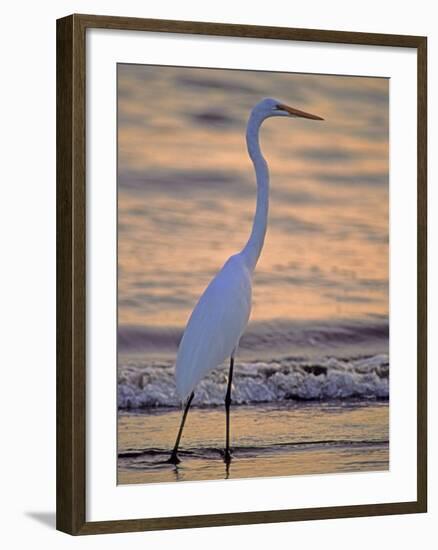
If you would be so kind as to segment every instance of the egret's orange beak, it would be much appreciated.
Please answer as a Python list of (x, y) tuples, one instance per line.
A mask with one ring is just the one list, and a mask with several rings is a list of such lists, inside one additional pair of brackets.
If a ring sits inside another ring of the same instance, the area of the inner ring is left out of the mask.
[(284, 104), (278, 104), (277, 108), (283, 110), (296, 117), (304, 118), (308, 119), (317, 120), (324, 120), (323, 118), (300, 110), (290, 107)]

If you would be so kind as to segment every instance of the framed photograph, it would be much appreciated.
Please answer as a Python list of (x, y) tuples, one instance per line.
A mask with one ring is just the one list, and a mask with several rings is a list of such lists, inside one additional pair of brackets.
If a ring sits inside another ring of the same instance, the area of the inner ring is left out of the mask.
[(426, 378), (426, 97), (426, 37), (80, 15), (73, 15), (57, 21), (57, 528), (72, 535), (426, 512), (427, 507)]

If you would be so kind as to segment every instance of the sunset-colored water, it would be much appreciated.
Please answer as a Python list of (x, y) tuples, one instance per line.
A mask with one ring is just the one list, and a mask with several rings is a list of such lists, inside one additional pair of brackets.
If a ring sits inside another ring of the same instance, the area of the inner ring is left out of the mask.
[(245, 125), (252, 106), (265, 96), (273, 96), (293, 106), (323, 116), (325, 121), (268, 119), (262, 129), (262, 146), (271, 173), (271, 199), (269, 225), (265, 246), (255, 273), (252, 320), (293, 319), (360, 318), (375, 314), (388, 315), (388, 80), (382, 79), (336, 77), (121, 65), (119, 72), (119, 319), (120, 325), (184, 326), (191, 308), (212, 277), (230, 255), (241, 249), (249, 236), (255, 205), (255, 181), (245, 142)]
[(387, 470), (389, 462), (388, 431), (388, 406), (382, 403), (330, 404), (309, 403), (290, 406), (237, 407), (233, 412), (232, 434), (233, 438), (233, 460), (230, 467), (226, 468), (222, 456), (224, 431), (224, 417), (222, 409), (193, 409), (187, 424), (183, 448), (180, 454), (181, 462), (177, 467), (165, 463), (168, 456), (169, 435), (177, 424), (180, 416), (179, 411), (159, 411), (148, 414), (121, 414), (119, 424), (119, 458), (118, 483), (144, 483), (192, 480), (227, 479), (292, 475), (337, 473)]
[[(271, 191), (269, 222), (265, 246), (255, 272), (251, 320), (236, 358), (233, 418), (238, 419), (237, 444), (246, 449), (245, 434), (257, 434), (252, 453), (237, 453), (232, 476), (298, 474), (295, 422), (308, 416), (308, 434), (312, 441), (331, 440), (340, 429), (346, 441), (355, 436), (351, 415), (359, 406), (361, 429), (368, 434), (354, 450), (337, 445), (299, 449), (310, 453), (306, 474), (388, 467), (388, 401), (389, 396), (388, 317), (388, 139), (389, 87), (387, 79), (126, 65), (118, 65), (118, 318), (119, 451), (139, 459), (120, 458), (120, 482), (170, 481), (174, 473), (155, 465), (148, 452), (155, 447), (159, 456), (172, 446), (179, 419), (173, 372), (178, 343), (190, 313), (201, 293), (229, 256), (241, 250), (248, 238), (255, 208), (256, 188), (253, 168), (246, 151), (245, 127), (251, 108), (264, 97), (274, 97), (294, 107), (322, 116), (324, 121), (272, 118), (262, 124), (261, 147), (270, 167)], [(178, 479), (210, 479), (224, 476), (215, 454), (222, 437), (217, 430), (226, 384), (226, 366), (200, 382), (181, 447), (192, 461)], [(280, 416), (282, 436), (289, 444), (282, 447), (266, 442)], [(339, 414), (326, 415), (327, 409), (317, 403), (339, 404)], [(324, 419), (324, 435), (315, 433), (313, 418)], [(202, 459), (199, 449), (210, 450)], [(307, 432), (303, 422), (299, 437)], [(201, 440), (193, 441), (195, 431)]]

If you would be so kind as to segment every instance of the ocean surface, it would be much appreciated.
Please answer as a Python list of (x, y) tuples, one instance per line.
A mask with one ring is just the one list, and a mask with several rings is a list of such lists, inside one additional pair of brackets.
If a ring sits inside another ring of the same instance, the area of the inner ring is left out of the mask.
[[(118, 337), (119, 483), (132, 483), (377, 470), (389, 467), (388, 193), (388, 83), (387, 79), (126, 65), (118, 66)], [(198, 385), (181, 444), (181, 465), (176, 469), (163, 463), (173, 445), (182, 410), (175, 393), (174, 363), (183, 328), (201, 292), (230, 255), (241, 249), (249, 236), (255, 205), (255, 179), (245, 146), (245, 125), (251, 107), (263, 97), (275, 97), (290, 105), (324, 117), (324, 122), (276, 119), (265, 121), (260, 141), (272, 175), (268, 234), (254, 277), (252, 315), (237, 356), (232, 396), (232, 430), (233, 462), (227, 471), (221, 458), (225, 425), (223, 403), (226, 387), (227, 364), (216, 369)]]
[[(374, 324), (360, 325), (351, 323), (321, 326), (308, 322), (299, 326), (264, 324), (246, 333), (242, 339), (235, 365), (233, 389), (233, 404), (279, 403), (291, 400), (300, 401), (353, 399), (358, 400), (389, 399), (388, 327), (384, 322), (375, 320)], [(171, 331), (166, 335), (163, 330), (158, 333), (121, 330), (119, 344), (118, 406), (121, 410), (158, 407), (180, 407), (180, 402), (175, 390), (174, 365), (180, 334)], [(197, 387), (193, 404), (204, 407), (222, 405), (227, 385), (228, 364), (224, 364), (205, 377)], [(125, 347), (131, 351), (124, 353)]]

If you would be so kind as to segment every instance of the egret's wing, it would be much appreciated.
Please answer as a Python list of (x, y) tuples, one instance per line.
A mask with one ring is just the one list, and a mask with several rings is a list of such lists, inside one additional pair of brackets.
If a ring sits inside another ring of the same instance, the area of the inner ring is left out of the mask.
[(192, 313), (187, 325), (179, 347), (176, 364), (176, 384), (178, 393), (182, 399), (186, 398), (205, 374), (219, 365), (233, 353), (246, 326), (249, 318), (251, 307), (251, 276), (240, 255), (231, 257), (211, 282), (199, 300)]

